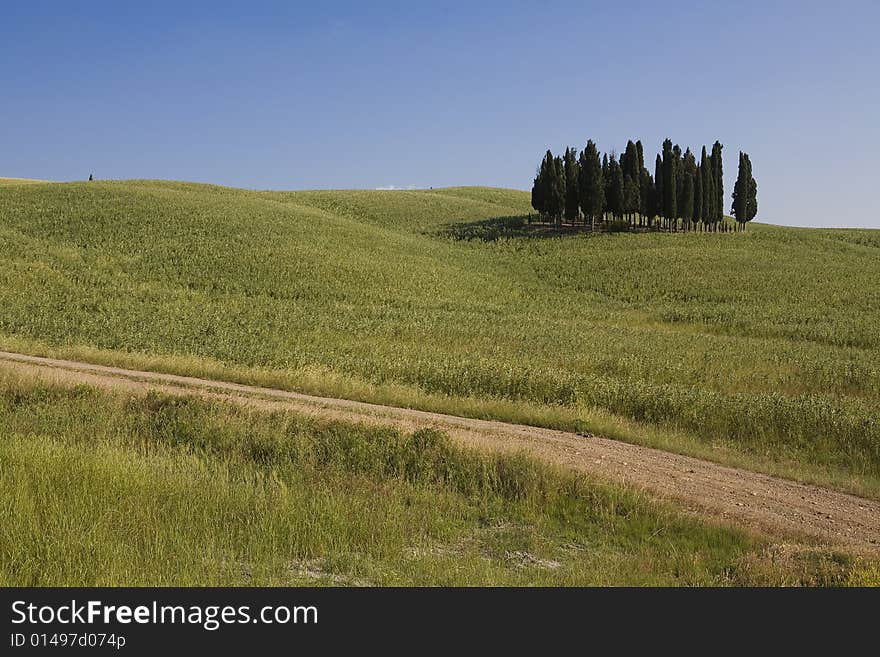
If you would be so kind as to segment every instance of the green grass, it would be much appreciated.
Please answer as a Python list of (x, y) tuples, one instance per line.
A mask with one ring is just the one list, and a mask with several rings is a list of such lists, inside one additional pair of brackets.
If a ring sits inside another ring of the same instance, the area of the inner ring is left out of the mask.
[(45, 181), (34, 179), (16, 178), (0, 177), (0, 186), (6, 186), (28, 184), (45, 183)]
[(86, 387), (64, 388), (6, 376), (0, 385), (0, 586), (57, 585), (650, 585), (859, 584), (873, 582), (877, 564), (816, 548), (774, 545), (763, 538), (689, 517), (636, 492), (553, 469), (520, 455), (490, 456), (463, 450), (432, 430), (405, 435), (395, 430), (309, 420), (290, 413), (270, 413), (191, 398), (114, 394)]
[(745, 234), (636, 234), (543, 236), (522, 228), (530, 199), (523, 191), (475, 188), (411, 191), (257, 192), (175, 182), (125, 181), (0, 187), (0, 345), (35, 353), (87, 356), (103, 362), (206, 375), (451, 412), (585, 430), (880, 496), (880, 231), (814, 230), (755, 225)]

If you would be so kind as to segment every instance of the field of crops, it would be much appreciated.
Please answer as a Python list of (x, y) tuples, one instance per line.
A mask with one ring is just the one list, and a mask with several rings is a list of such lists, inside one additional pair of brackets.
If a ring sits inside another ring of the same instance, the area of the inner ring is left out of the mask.
[(522, 456), (483, 456), (453, 446), (443, 435), (429, 430), (407, 435), (393, 430), (310, 420), (288, 413), (270, 413), (187, 398), (100, 392), (87, 387), (65, 388), (5, 376), (0, 381), (0, 497), (4, 523), (0, 539), (0, 585), (548, 585), (601, 584), (606, 585), (877, 584), (876, 563), (818, 548), (776, 545), (762, 537), (712, 525), (627, 490), (556, 471)]
[(745, 234), (622, 234), (553, 236), (528, 224), (529, 194), (511, 190), (471, 188), (414, 191), (260, 192), (164, 181), (0, 185), (0, 347), (267, 384), (318, 393), (585, 430), (830, 484), (880, 497), (880, 231), (808, 230), (755, 225)]

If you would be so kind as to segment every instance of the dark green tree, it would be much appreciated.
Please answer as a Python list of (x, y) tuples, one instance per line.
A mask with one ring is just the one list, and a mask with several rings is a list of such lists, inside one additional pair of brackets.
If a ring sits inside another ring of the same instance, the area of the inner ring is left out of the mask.
[(633, 224), (634, 216), (638, 212), (640, 201), (640, 192), (639, 181), (626, 174), (623, 177), (623, 188), (624, 204), (623, 209), (628, 221)]
[(713, 211), (713, 223), (720, 224), (724, 221), (723, 211), (724, 207), (723, 178), (722, 146), (717, 139), (712, 148), (711, 157), (711, 163), (713, 174), (713, 189), (715, 196), (712, 207)]
[(613, 153), (609, 161), (609, 176), (611, 180), (610, 193), (608, 200), (608, 209), (614, 219), (622, 217), (625, 211), (625, 197), (624, 178), (622, 169)]
[(748, 176), (747, 167), (744, 161), (743, 152), (739, 153), (738, 173), (732, 194), (732, 201), (731, 212), (737, 221), (742, 226), (746, 222), (748, 198)]
[(702, 181), (702, 171), (700, 165), (698, 165), (693, 179), (694, 185), (693, 213), (691, 218), (692, 224), (695, 230), (700, 226), (702, 219), (703, 192)]
[(673, 148), (673, 162), (675, 169), (674, 175), (677, 204), (677, 214), (673, 222), (673, 229), (677, 230), (678, 223), (677, 219), (681, 217), (681, 203), (684, 191), (683, 189), (684, 183), (682, 174), (683, 164), (683, 153), (679, 145), (675, 144)]
[[(695, 183), (694, 178), (697, 173), (697, 166), (695, 158), (689, 147), (687, 148), (681, 159), (680, 180), (680, 213), (685, 230), (690, 229), (693, 218)], [(685, 200), (685, 196), (689, 196), (689, 200)], [(688, 193), (687, 187), (691, 187)]]
[(663, 195), (663, 215), (668, 222), (674, 221), (678, 215), (677, 202), (677, 156), (673, 148), (671, 140), (667, 138), (663, 143), (662, 153), (663, 165), (662, 169)]
[(604, 220), (606, 214), (610, 212), (611, 194), (612, 179), (611, 170), (607, 153), (604, 153), (602, 160), (603, 179), (605, 195), (605, 205), (602, 212)]
[(556, 156), (553, 160), (552, 174), (548, 197), (549, 211), (551, 218), (555, 223), (559, 224), (563, 215), (565, 207), (565, 175), (562, 157)]
[(585, 218), (590, 217), (591, 224), (605, 212), (605, 187), (603, 175), (603, 168), (596, 145), (592, 140), (588, 140), (586, 147), (582, 152), (579, 159), (579, 204)]
[(685, 170), (681, 175), (682, 181), (682, 194), (680, 204), (680, 212), (683, 222), (683, 226), (685, 230), (688, 228), (689, 221), (693, 215), (695, 186), (694, 185), (694, 176)]
[(642, 168), (641, 172), (640, 191), (640, 203), (639, 207), (640, 221), (640, 225), (646, 225), (651, 226), (655, 205), (654, 196), (654, 182), (650, 174), (647, 169)]
[(576, 158), (576, 152), (574, 148), (566, 148), (565, 154), (563, 160), (565, 184), (565, 192), (564, 215), (567, 220), (573, 223), (578, 217), (578, 210), (579, 206), (578, 195), (578, 162)]
[(757, 186), (752, 171), (752, 167), (749, 156), (741, 151), (739, 157), (738, 174), (732, 195), (732, 204), (731, 211), (740, 227), (744, 232), (746, 224), (757, 215)]
[(631, 139), (627, 143), (626, 148), (620, 159), (620, 163), (623, 170), (623, 175), (634, 179), (638, 178), (639, 168), (639, 158), (637, 146)]
[(744, 158), (748, 166), (749, 176), (749, 184), (748, 188), (749, 200), (747, 208), (747, 222), (751, 222), (756, 216), (758, 211), (757, 192), (757, 184), (753, 174), (752, 165), (748, 154), (744, 154)]
[(623, 213), (632, 217), (639, 212), (640, 200), (641, 196), (640, 189), (641, 175), (640, 158), (637, 145), (631, 140), (628, 140), (624, 154), (621, 157), (621, 165), (624, 181), (624, 202)]
[(551, 151), (547, 150), (545, 155), (539, 167), (533, 184), (531, 197), (532, 201), (532, 207), (543, 217), (548, 214), (548, 197), (550, 181), (552, 176), (553, 162), (553, 156)]
[(653, 212), (656, 217), (663, 218), (664, 214), (663, 192), (664, 188), (663, 176), (663, 162), (660, 154), (657, 154), (655, 161), (654, 190), (653, 191)]
[(548, 149), (540, 166), (532, 188), (532, 206), (546, 219), (556, 222), (561, 218), (565, 205), (565, 182), (563, 162), (561, 157), (554, 157), (551, 151)]
[(639, 221), (639, 225), (644, 225), (651, 220), (649, 218), (652, 212), (650, 201), (653, 192), (650, 188), (653, 184), (653, 180), (649, 172), (645, 166), (644, 155), (644, 148), (641, 140), (636, 140), (636, 147), (638, 163), (637, 167), (639, 180), (639, 203), (638, 212), (640, 216)]
[(714, 193), (714, 175), (711, 161), (707, 155), (706, 147), (703, 146), (701, 155), (700, 168), (702, 183), (702, 189), (703, 195), (701, 220), (706, 228), (714, 222), (714, 218), (716, 214), (714, 210), (714, 204), (716, 201), (716, 197)]

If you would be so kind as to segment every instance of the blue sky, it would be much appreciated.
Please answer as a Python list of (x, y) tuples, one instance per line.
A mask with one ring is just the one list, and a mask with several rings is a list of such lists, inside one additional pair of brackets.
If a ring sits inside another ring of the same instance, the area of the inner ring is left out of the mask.
[(1, 175), (66, 180), (87, 178), (168, 178), (272, 189), (489, 185), (528, 189), (543, 150), (579, 146), (592, 137), (603, 150), (622, 150), (628, 138), (642, 138), (651, 160), (665, 137), (696, 150), (718, 138), (724, 145), (727, 204), (740, 148), (750, 153), (759, 187), (759, 220), (793, 225), (880, 226), (876, 158), (880, 145), (880, 4), (873, 2), (571, 2), (335, 2), (315, 3), (273, 2), (48, 2), (6, 3), (0, 23)]

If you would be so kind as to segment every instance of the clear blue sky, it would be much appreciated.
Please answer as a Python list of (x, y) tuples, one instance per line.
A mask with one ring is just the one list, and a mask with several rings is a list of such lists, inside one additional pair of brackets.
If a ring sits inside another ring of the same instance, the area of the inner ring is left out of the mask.
[(534, 2), (172, 2), (34, 1), (4, 4), (0, 26), (0, 122), (0, 175), (65, 180), (87, 178), (167, 178), (274, 189), (487, 185), (528, 189), (541, 153), (594, 139), (603, 150), (622, 150), (628, 137), (641, 138), (652, 161), (664, 137), (696, 149), (719, 138), (724, 145), (727, 205), (740, 148), (750, 153), (759, 187), (759, 220), (784, 224), (880, 227), (877, 160), (880, 143), (880, 3), (872, 2)]

